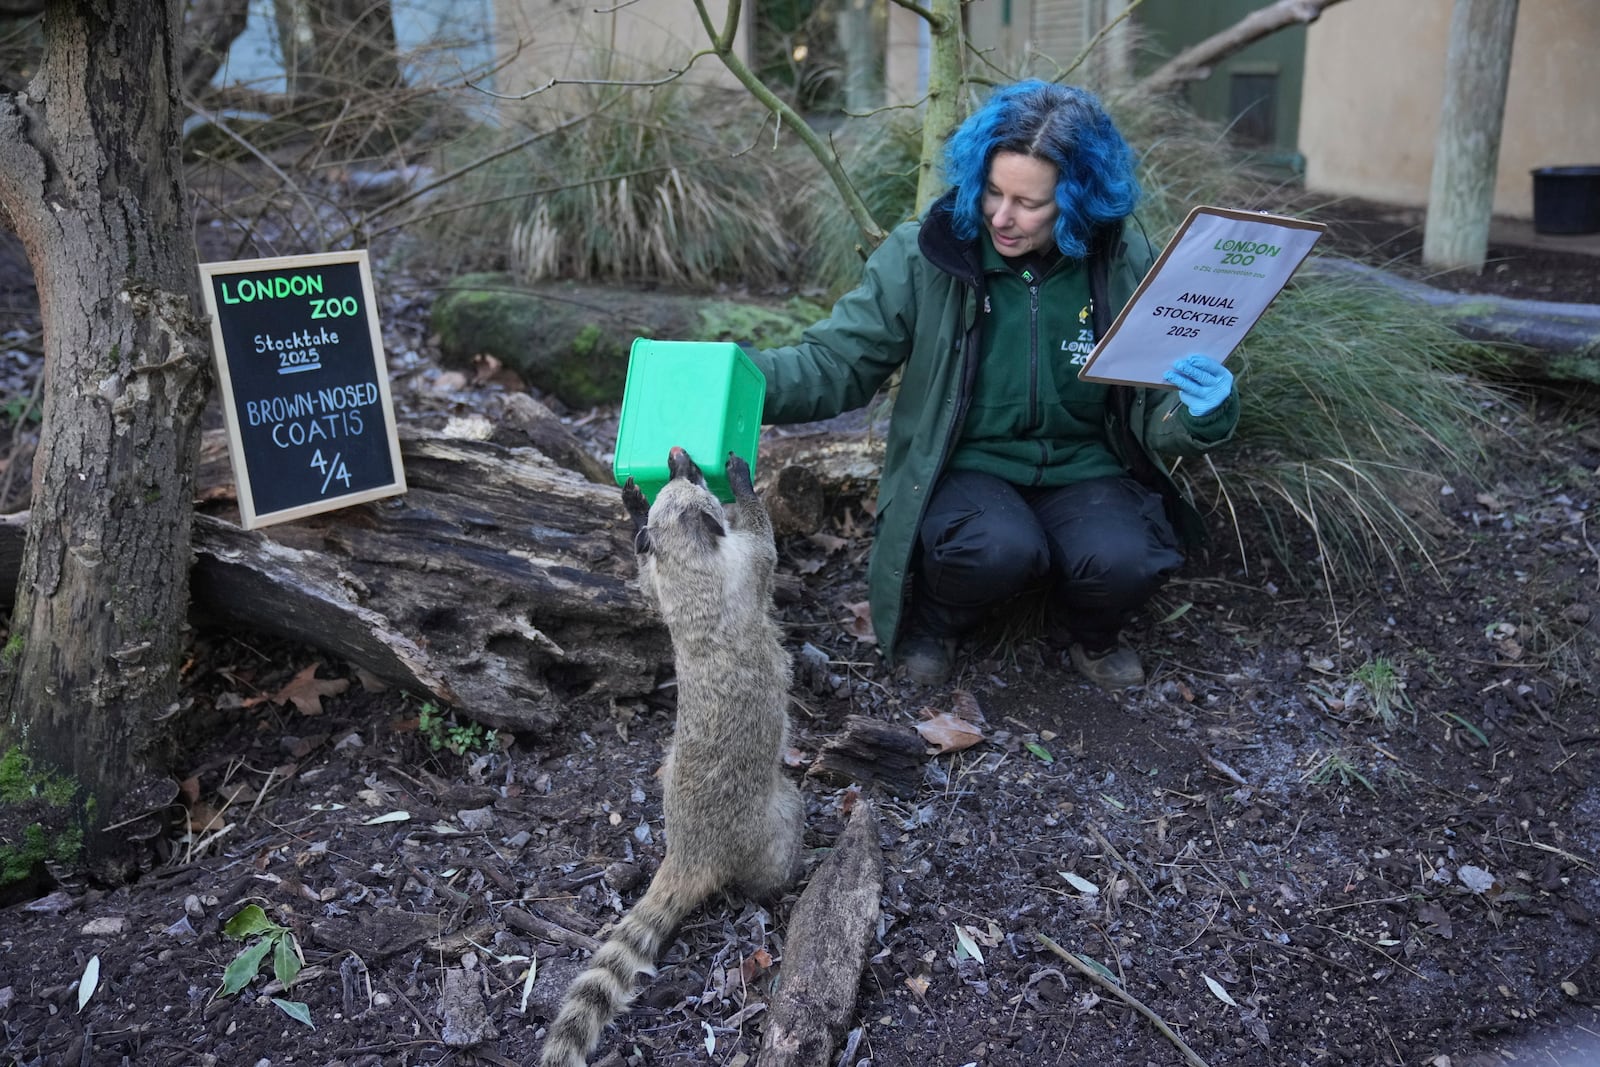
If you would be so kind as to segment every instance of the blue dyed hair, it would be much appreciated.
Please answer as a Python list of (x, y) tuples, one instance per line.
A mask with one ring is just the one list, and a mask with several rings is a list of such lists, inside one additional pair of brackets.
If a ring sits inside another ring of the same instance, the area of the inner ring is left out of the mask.
[(991, 161), (998, 152), (1016, 152), (1054, 164), (1059, 172), (1055, 195), (1059, 212), (1055, 227), (1056, 245), (1065, 256), (1083, 257), (1096, 228), (1122, 220), (1132, 212), (1140, 196), (1134, 154), (1092, 92), (1031, 79), (999, 89), (951, 135), (945, 150), (945, 176), (954, 188), (953, 229), (962, 240), (975, 239), (983, 224), (982, 202)]

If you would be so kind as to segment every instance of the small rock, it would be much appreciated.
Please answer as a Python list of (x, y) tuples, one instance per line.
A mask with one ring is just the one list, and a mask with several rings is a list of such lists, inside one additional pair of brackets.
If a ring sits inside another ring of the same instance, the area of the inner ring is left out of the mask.
[(1462, 865), (1457, 871), (1457, 878), (1468, 890), (1476, 894), (1484, 894), (1493, 888), (1495, 879), (1491, 873), (1481, 868), (1471, 865)]
[(10, 986), (0, 988), (0, 1013), (8, 1012), (14, 999), (14, 987)]
[(86, 936), (113, 936), (122, 934), (126, 930), (127, 920), (122, 916), (107, 916), (90, 920), (82, 927), (80, 932)]
[(643, 877), (643, 873), (638, 865), (633, 863), (618, 861), (607, 866), (603, 873), (604, 880), (609, 887), (620, 893), (626, 893), (639, 885)]
[(76, 906), (76, 901), (67, 893), (59, 890), (36, 900), (30, 901), (23, 905), (23, 911), (39, 913), (60, 914)]
[(206, 913), (205, 909), (198, 896), (191, 894), (186, 897), (183, 903), (184, 910), (189, 919), (196, 920), (203, 919)]
[(189, 917), (186, 915), (164, 930), (164, 934), (185, 943), (198, 939), (198, 933), (194, 928)]
[(492, 808), (484, 808), (460, 810), (456, 814), (457, 819), (465, 829), (475, 832), (484, 832), (493, 828), (495, 820)]

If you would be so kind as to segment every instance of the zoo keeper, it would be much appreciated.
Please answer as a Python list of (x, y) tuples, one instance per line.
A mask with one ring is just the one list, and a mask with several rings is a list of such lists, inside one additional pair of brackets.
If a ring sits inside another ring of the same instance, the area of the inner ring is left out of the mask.
[(1124, 227), (1139, 197), (1134, 154), (1093, 93), (1031, 79), (998, 90), (949, 138), (944, 160), (949, 189), (920, 219), (898, 226), (867, 260), (862, 281), (795, 345), (750, 353), (767, 378), (764, 420), (781, 423), (825, 419), (867, 403), (898, 367), (904, 372), (889, 424), (869, 574), (870, 615), (881, 648), (914, 682), (936, 686), (949, 680), (960, 639), (1026, 591), (1045, 589), (1052, 620), (1071, 635), (1071, 660), (1085, 677), (1110, 690), (1144, 683), (1140, 656), (1118, 636), (1129, 619), (1162, 585), (1202, 536), (1200, 515), (1178, 489), (1158, 454), (1197, 455), (1231, 438), (1240, 410), (1231, 372), (1207, 356), (1180, 357), (1165, 378), (1178, 392), (1083, 382), (1076, 373), (1156, 258), (1148, 241)]

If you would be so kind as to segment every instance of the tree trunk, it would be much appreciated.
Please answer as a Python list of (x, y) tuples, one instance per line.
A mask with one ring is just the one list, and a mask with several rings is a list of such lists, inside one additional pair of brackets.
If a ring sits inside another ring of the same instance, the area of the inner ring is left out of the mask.
[(185, 26), (183, 65), (183, 95), (195, 99), (203, 93), (228, 57), (232, 44), (244, 31), (248, 23), (249, 0), (195, 0)]
[(1456, 0), (1451, 21), (1442, 111), (1435, 149), (1423, 248), (1423, 263), (1437, 267), (1482, 270), (1487, 254), (1496, 172), (1518, 4), (1517, 0)]
[(155, 719), (174, 704), (186, 609), (198, 421), (208, 387), (209, 355), (200, 321), (192, 224), (178, 156), (180, 0), (148, 5), (58, 0), (45, 11), (45, 62), (30, 92), (0, 99), (0, 199), (30, 255), (44, 324), (45, 376), (41, 437), (34, 469), (33, 507), (5, 659), (6, 724), (39, 769), (72, 776), (87, 858), (97, 867), (117, 865), (131, 835), (97, 831), (130, 815), (123, 809), (152, 753)]
[(840, 18), (839, 33), (840, 43), (845, 55), (845, 107), (852, 112), (865, 112), (882, 105), (882, 80), (878, 73), (878, 64), (882, 57), (882, 44), (873, 29), (874, 3), (870, 0), (844, 0)]
[(289, 92), (296, 102), (332, 105), (342, 97), (393, 90), (402, 84), (390, 0), (274, 0)]
[(946, 142), (961, 120), (964, 85), (964, 58), (965, 38), (960, 0), (930, 0), (929, 9), (934, 17), (930, 22), (931, 43), (926, 107), (924, 111), (916, 206), (919, 216), (943, 192), (943, 181), (939, 166)]

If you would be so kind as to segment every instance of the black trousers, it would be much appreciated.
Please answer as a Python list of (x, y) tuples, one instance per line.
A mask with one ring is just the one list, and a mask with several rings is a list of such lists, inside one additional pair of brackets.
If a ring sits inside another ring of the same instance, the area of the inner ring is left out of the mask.
[(1144, 604), (1184, 561), (1159, 495), (1130, 478), (1101, 478), (1057, 488), (1022, 488), (981, 472), (955, 471), (947, 473), (935, 488), (920, 529), (910, 626), (945, 637), (959, 636), (981, 623), (995, 607), (1028, 590), (1044, 587), (1055, 619), (1091, 652), (1109, 648), (1130, 615)]

